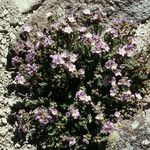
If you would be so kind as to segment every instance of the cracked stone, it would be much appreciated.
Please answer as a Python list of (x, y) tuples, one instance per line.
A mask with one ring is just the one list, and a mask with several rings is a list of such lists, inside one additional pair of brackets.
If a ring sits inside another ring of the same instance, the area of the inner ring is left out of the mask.
[(8, 131), (9, 130), (5, 127), (1, 127), (0, 130), (0, 134), (1, 136), (5, 136)]
[(146, 139), (147, 140), (142, 141), (142, 143), (140, 144), (145, 145), (149, 145), (150, 143), (150, 141)]
[(138, 127), (140, 123), (137, 121), (133, 122), (131, 125), (132, 129), (136, 129)]
[(5, 114), (3, 110), (1, 108), (0, 110), (0, 116), (5, 116)]
[(20, 11), (22, 13), (26, 13), (31, 11), (35, 9), (37, 9), (35, 8), (42, 4), (42, 0), (14, 0), (14, 2)]
[(1, 41), (3, 37), (2, 33), (0, 33), (0, 41)]
[(1, 121), (3, 124), (7, 124), (7, 119), (6, 118), (2, 118)]
[(6, 42), (7, 42), (5, 38), (3, 38), (1, 42), (2, 44), (6, 44)]

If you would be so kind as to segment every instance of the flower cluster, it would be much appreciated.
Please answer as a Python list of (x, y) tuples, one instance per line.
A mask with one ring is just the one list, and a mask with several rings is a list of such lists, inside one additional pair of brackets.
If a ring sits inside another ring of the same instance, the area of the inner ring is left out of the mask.
[(75, 107), (70, 107), (68, 113), (67, 111), (66, 116), (71, 117), (75, 119), (78, 119), (80, 116), (79, 110), (74, 108)]
[(68, 69), (69, 72), (75, 72), (76, 71), (76, 67), (73, 63), (77, 61), (78, 54), (77, 56), (77, 54), (69, 53), (66, 51), (65, 51), (60, 54), (58, 54), (50, 55), (51, 59), (52, 57), (52, 62), (53, 68), (56, 68), (58, 66), (62, 66)]
[(124, 57), (126, 55), (129, 57), (134, 57), (132, 56), (136, 55), (137, 49), (136, 50), (136, 45), (132, 44), (127, 44), (122, 47), (118, 49), (118, 54)]
[(107, 69), (116, 70), (118, 65), (114, 60), (108, 60), (105, 64), (105, 66)]
[(77, 90), (75, 97), (76, 99), (85, 103), (87, 103), (91, 101), (91, 96), (88, 96), (84, 90), (79, 90), (78, 92)]
[(26, 72), (30, 75), (32, 75), (36, 73), (38, 68), (39, 67), (35, 64), (27, 64), (25, 68)]
[(111, 133), (114, 129), (115, 127), (113, 123), (111, 122), (106, 122), (103, 126), (101, 132), (107, 134)]
[(20, 74), (21, 73), (18, 73), (15, 78), (15, 80), (14, 80), (16, 84), (25, 84), (26, 80), (23, 75), (22, 77)]
[(42, 107), (37, 107), (33, 112), (34, 115), (36, 120), (38, 120), (41, 125), (45, 125), (49, 123), (53, 123), (54, 121), (54, 116), (55, 118), (58, 114), (58, 113), (57, 109), (51, 109), (53, 108), (49, 109)]

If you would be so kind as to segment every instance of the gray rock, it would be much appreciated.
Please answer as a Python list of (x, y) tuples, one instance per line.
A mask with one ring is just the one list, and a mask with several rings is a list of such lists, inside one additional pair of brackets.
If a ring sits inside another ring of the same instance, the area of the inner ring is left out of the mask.
[(5, 114), (3, 110), (4, 109), (0, 109), (0, 116), (3, 116), (1, 117), (5, 116)]
[(0, 26), (0, 32), (4, 30), (2, 26)]
[(18, 143), (16, 143), (15, 146), (15, 148), (20, 148), (20, 144)]
[(35, 10), (37, 8), (42, 4), (42, 0), (14, 0), (14, 2), (19, 9), (21, 13), (25, 13)]
[(131, 120), (126, 120), (122, 122), (121, 123), (119, 127), (118, 125), (115, 131), (114, 131), (119, 139), (112, 141), (110, 137), (112, 137), (112, 135), (111, 133), (108, 142), (107, 150), (120, 150), (124, 148), (128, 149), (129, 150), (133, 149), (134, 150), (143, 150), (148, 148), (149, 146), (150, 148), (150, 120), (149, 118), (150, 114), (150, 110), (146, 110), (145, 112), (140, 112)]
[(0, 69), (4, 67), (2, 66), (4, 65), (0, 64)]
[(17, 102), (13, 99), (9, 99), (8, 103), (10, 107), (11, 106), (12, 106)]
[(10, 38), (11, 40), (15, 40), (16, 39), (16, 35), (12, 32), (10, 34)]
[(144, 145), (149, 145), (150, 143), (150, 141), (146, 139), (147, 140), (142, 141), (141, 144)]
[[(1, 47), (3, 51), (6, 47), (6, 45), (1, 45), (0, 47)], [(2, 53), (3, 53), (3, 52), (2, 51)]]
[(5, 48), (3, 53), (5, 58), (6, 57), (7, 57), (9, 49), (7, 48), (9, 47)]
[(2, 44), (6, 44), (6, 38), (3, 38), (1, 42)]
[(132, 129), (136, 129), (139, 125), (140, 123), (138, 121), (134, 121), (131, 125)]
[(2, 57), (1, 59), (0, 59), (2, 64), (6, 64), (7, 63), (7, 59)]
[(149, 18), (150, 16), (150, 1), (148, 0), (141, 0), (137, 2), (135, 2), (130, 6), (124, 8), (124, 11), (129, 15), (133, 16), (135, 19), (140, 20), (145, 20)]
[(8, 131), (8, 129), (4, 127), (1, 127), (0, 130), (0, 134), (1, 136), (5, 136)]
[(3, 37), (2, 33), (0, 33), (0, 41), (1, 41)]
[(9, 13), (8, 10), (5, 9), (3, 12), (3, 14), (4, 16), (8, 14)]
[(7, 119), (6, 118), (2, 118), (1, 120), (2, 124), (7, 124)]

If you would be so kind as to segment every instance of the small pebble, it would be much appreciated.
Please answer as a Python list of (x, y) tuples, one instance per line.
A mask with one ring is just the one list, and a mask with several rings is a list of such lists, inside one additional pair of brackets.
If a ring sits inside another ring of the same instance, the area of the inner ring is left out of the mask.
[(5, 38), (3, 38), (1, 42), (2, 44), (6, 44), (6, 42), (7, 42)]
[(9, 13), (8, 10), (5, 9), (2, 14), (4, 16), (5, 16)]
[(7, 124), (7, 119), (6, 118), (2, 118), (1, 121), (3, 124)]
[(0, 33), (0, 41), (1, 41), (3, 37), (2, 33)]
[(141, 145), (142, 143), (142, 145), (146, 145), (150, 144), (150, 141), (146, 139), (147, 140), (142, 141)]
[(17, 142), (15, 145), (15, 148), (20, 148), (20, 146)]

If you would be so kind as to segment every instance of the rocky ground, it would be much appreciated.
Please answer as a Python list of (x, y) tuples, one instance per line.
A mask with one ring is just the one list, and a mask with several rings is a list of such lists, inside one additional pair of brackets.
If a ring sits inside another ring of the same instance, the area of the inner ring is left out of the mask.
[[(111, 18), (126, 16), (130, 18), (135, 19), (138, 21), (142, 21), (143, 25), (140, 26), (137, 32), (137, 41), (139, 44), (139, 49), (143, 49), (147, 44), (150, 38), (150, 22), (145, 22), (148, 21), (150, 17), (150, 0), (94, 0), (57, 0), (0, 0), (0, 63), (0, 150), (36, 150), (36, 148), (28, 143), (26, 142), (22, 147), (18, 142), (17, 144), (17, 139), (14, 139), (15, 125), (10, 123), (9, 117), (11, 112), (11, 107), (19, 101), (21, 101), (21, 98), (16, 97), (14, 93), (10, 95), (7, 94), (8, 90), (7, 88), (11, 82), (11, 72), (6, 70), (7, 59), (7, 55), (9, 52), (9, 44), (15, 40), (23, 24), (31, 24), (34, 28), (41, 27), (41, 28), (48, 27), (48, 22), (44, 19), (47, 12), (51, 11), (60, 15), (63, 15), (65, 11), (74, 11), (77, 7), (80, 8), (92, 7), (93, 8), (100, 8), (107, 13), (108, 19), (113, 19)], [(114, 132), (110, 137), (108, 148), (112, 150), (146, 150), (150, 147), (149, 130), (150, 122), (145, 120), (149, 120), (149, 115), (144, 115), (143, 111), (138, 113), (140, 114), (131, 120), (125, 121), (120, 124)], [(150, 102), (149, 95), (145, 99), (146, 102)], [(147, 110), (147, 114), (149, 114), (149, 110)], [(145, 123), (142, 122), (145, 121)]]
[(14, 126), (8, 123), (9, 121), (8, 115), (9, 116), (11, 112), (11, 107), (21, 99), (18, 98), (13, 94), (10, 96), (7, 95), (7, 87), (11, 82), (11, 72), (6, 71), (7, 57), (9, 50), (9, 44), (15, 40), (19, 31), (21, 27), (25, 22), (31, 15), (29, 14), (21, 14), (19, 10), (16, 6), (13, 0), (0, 0), (0, 150), (15, 150), (19, 149), (24, 150), (33, 149), (31, 145), (27, 144), (25, 144), (21, 149), (19, 143), (15, 142), (14, 135)]

